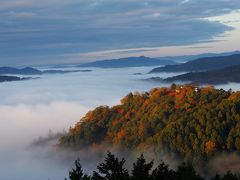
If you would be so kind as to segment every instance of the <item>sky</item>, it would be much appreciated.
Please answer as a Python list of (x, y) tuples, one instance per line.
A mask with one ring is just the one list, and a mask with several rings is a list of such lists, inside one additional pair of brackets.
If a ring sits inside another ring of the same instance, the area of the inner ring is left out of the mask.
[(152, 57), (170, 56), (189, 54), (196, 54), (210, 52), (222, 52), (240, 50), (239, 44), (237, 40), (240, 36), (240, 0), (86, 0), (7, 0), (0, 0), (0, 66), (19, 66), (47, 64), (70, 63), (82, 63), (97, 60), (131, 56), (139, 56), (144, 55)]

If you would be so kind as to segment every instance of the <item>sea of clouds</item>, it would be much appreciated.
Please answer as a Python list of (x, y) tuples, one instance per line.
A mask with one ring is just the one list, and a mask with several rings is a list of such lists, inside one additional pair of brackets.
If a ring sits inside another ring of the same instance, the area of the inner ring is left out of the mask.
[[(130, 92), (140, 92), (147, 91), (153, 87), (168, 86), (168, 84), (162, 84), (159, 82), (145, 81), (141, 80), (154, 76), (153, 74), (147, 74), (152, 68), (142, 68), (108, 69), (92, 69), (92, 72), (83, 72), (64, 74), (44, 75), (37, 79), (15, 82), (0, 83), (0, 96), (1, 94), (0, 108), (0, 179), (9, 180), (16, 180), (23, 179), (28, 180), (32, 179), (37, 180), (49, 179), (54, 180), (64, 179), (68, 175), (68, 171), (71, 167), (73, 162), (64, 158), (65, 154), (56, 155), (57, 151), (53, 156), (49, 154), (54, 152), (54, 142), (47, 147), (37, 148), (32, 148), (30, 144), (41, 136), (47, 136), (50, 130), (53, 133), (67, 131), (69, 127), (74, 125), (86, 112), (100, 105), (107, 105), (111, 106), (119, 103), (121, 99)], [(240, 84), (231, 84), (217, 87), (236, 90), (240, 88)], [(171, 76), (174, 74), (158, 74), (158, 76), (165, 77)], [(87, 166), (95, 167), (95, 163)], [(133, 75), (136, 73), (143, 73), (140, 75)]]
[[(111, 106), (120, 102), (120, 99), (130, 92), (140, 91), (146, 91), (153, 87), (159, 86), (159, 83), (141, 81), (144, 79), (153, 76), (146, 74), (151, 68), (128, 68), (124, 69), (95, 69), (91, 72), (83, 72), (64, 74), (44, 75), (37, 79), (15, 82), (0, 83), (0, 96), (1, 94), (0, 108), (0, 179), (10, 180), (21, 179), (33, 179), (37, 180), (48, 179), (62, 179), (67, 176), (68, 169), (72, 166), (72, 162), (59, 163), (59, 161), (54, 158), (49, 157), (46, 153), (53, 148), (54, 143), (48, 147), (50, 149), (33, 149), (30, 147), (32, 142), (42, 136), (47, 136), (50, 130), (54, 133), (67, 131), (69, 127), (74, 125), (86, 112), (100, 105), (107, 105)], [(143, 75), (134, 75), (134, 73), (143, 73)], [(167, 77), (172, 74), (162, 74)]]

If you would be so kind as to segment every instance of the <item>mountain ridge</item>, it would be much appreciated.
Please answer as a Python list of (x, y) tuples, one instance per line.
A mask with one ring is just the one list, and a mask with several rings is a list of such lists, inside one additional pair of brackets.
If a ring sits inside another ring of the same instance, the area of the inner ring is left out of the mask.
[(134, 67), (153, 66), (171, 64), (175, 64), (175, 62), (174, 61), (166, 60), (161, 60), (153, 58), (145, 57), (146, 56), (142, 56), (138, 57), (131, 57), (115, 59), (106, 60), (96, 61), (79, 65), (76, 67), (89, 67), (108, 68), (117, 68)]
[(164, 79), (164, 81), (171, 82), (181, 81), (185, 81), (197, 84), (210, 84), (214, 85), (221, 84), (232, 83), (230, 82), (239, 83), (240, 81), (240, 65), (236, 65), (238, 66), (232, 66), (221, 69), (203, 72), (193, 72), (187, 73), (180, 75), (171, 77)]
[(67, 73), (82, 72), (89, 72), (93, 70), (56, 70), (52, 69), (54, 70), (49, 69), (51, 70), (46, 70), (42, 71), (35, 68), (29, 67), (22, 68), (6, 67), (0, 67), (0, 75), (5, 75), (9, 74), (10, 75), (35, 75), (52, 74), (63, 74)]
[(193, 72), (206, 71), (219, 69), (224, 68), (230, 66), (236, 65), (240, 65), (240, 54), (233, 54), (235, 55), (225, 56), (218, 56), (214, 57), (200, 58), (195, 60), (180, 64), (172, 65), (167, 65), (163, 67), (160, 67), (152, 69), (149, 73), (153, 73), (170, 72)]

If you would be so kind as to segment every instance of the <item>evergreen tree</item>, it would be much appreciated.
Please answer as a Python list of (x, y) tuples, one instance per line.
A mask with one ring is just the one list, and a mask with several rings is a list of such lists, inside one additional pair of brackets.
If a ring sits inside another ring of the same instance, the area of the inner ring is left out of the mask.
[(179, 166), (176, 172), (175, 178), (173, 179), (178, 180), (204, 180), (201, 176), (197, 174), (193, 166), (190, 164), (183, 163), (183, 164)]
[(232, 172), (228, 172), (223, 176), (222, 180), (239, 180), (240, 178), (237, 177), (237, 175), (230, 173)]
[(221, 180), (221, 178), (219, 174), (217, 173), (214, 177), (214, 178), (211, 179), (213, 180)]
[(161, 162), (156, 169), (153, 170), (151, 177), (152, 180), (173, 180), (174, 178), (175, 172), (173, 170), (169, 170), (168, 164), (167, 166), (164, 162)]
[(124, 159), (120, 160), (111, 153), (109, 151), (106, 158), (104, 162), (97, 166), (97, 168), (99, 172), (94, 172), (93, 175), (92, 179), (95, 180), (129, 180), (129, 175), (127, 169), (124, 168), (125, 161)]
[[(72, 169), (69, 173), (69, 180), (90, 180), (90, 177), (83, 173), (82, 167), (80, 163), (80, 159), (77, 159), (75, 162), (75, 169)], [(65, 180), (67, 180), (66, 177)]]
[[(109, 152), (105, 158), (104, 162), (100, 164), (97, 168), (99, 172), (93, 172), (93, 176), (91, 177), (83, 173), (82, 167), (78, 158), (75, 162), (75, 167), (69, 173), (69, 180), (204, 180), (204, 178), (197, 174), (194, 168), (191, 164), (184, 163), (178, 167), (176, 171), (168, 169), (170, 168), (163, 162), (158, 165), (156, 169), (153, 170), (151, 174), (150, 173), (153, 166), (153, 161), (147, 163), (143, 155), (141, 155), (133, 165), (132, 175), (130, 178), (128, 172), (124, 167), (125, 162), (124, 158), (120, 160)], [(234, 174), (229, 171), (221, 177), (218, 173), (210, 180), (240, 180), (239, 174)]]
[(153, 161), (152, 161), (148, 163), (146, 163), (146, 161), (143, 155), (141, 155), (133, 165), (132, 176), (131, 180), (150, 180), (151, 178), (150, 172), (153, 166)]

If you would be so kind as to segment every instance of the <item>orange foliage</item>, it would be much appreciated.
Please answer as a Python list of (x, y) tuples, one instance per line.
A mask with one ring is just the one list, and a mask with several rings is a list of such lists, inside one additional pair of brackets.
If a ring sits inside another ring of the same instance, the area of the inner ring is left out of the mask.
[(123, 113), (124, 110), (119, 108), (114, 111), (119, 114)]
[(130, 119), (131, 117), (131, 112), (127, 112), (124, 117), (126, 118), (124, 119)]
[(111, 126), (115, 126), (118, 122), (118, 120), (114, 120), (111, 122)]
[(207, 93), (214, 91), (214, 87), (212, 86), (206, 86), (208, 87), (203, 87), (201, 90), (202, 92)]
[(139, 125), (138, 134), (139, 136), (143, 136), (144, 134), (145, 127), (143, 123), (140, 123)]
[(124, 139), (125, 136), (126, 138), (126, 134), (125, 130), (122, 129), (122, 130), (117, 133), (117, 139)]
[(213, 141), (207, 141), (205, 144), (205, 150), (206, 154), (210, 153), (211, 152), (215, 149), (216, 145)]
[(228, 100), (233, 101), (239, 99), (240, 99), (240, 92), (237, 92), (233, 94), (228, 98)]
[(146, 100), (145, 101), (143, 105), (145, 107), (149, 105), (150, 104), (150, 100), (148, 99)]
[(178, 104), (177, 106), (176, 104), (175, 109), (179, 109), (180, 108)]
[(175, 92), (170, 92), (169, 91), (168, 96), (170, 96), (174, 97), (175, 96)]

